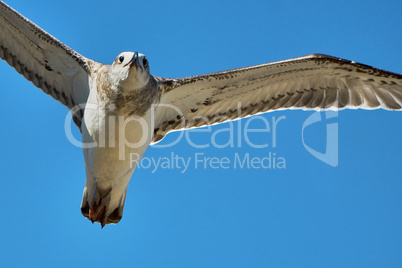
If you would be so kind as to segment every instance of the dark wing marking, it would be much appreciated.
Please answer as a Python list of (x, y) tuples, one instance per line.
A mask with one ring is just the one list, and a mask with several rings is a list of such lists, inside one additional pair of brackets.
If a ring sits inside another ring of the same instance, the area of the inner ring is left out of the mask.
[[(44, 92), (70, 109), (79, 104), (86, 103), (89, 92), (88, 75), (92, 61), (82, 56), (59, 41), (1, 1), (0, 2), (0, 57), (4, 60), (18, 72)], [(82, 114), (76, 113), (74, 120), (80, 127)]]
[(283, 109), (316, 109), (314, 110), (351, 108), (374, 109), (381, 108), (395, 110), (400, 110), (402, 106), (402, 76), (351, 61), (320, 54), (313, 54), (304, 57), (215, 73), (178, 79), (168, 79), (156, 77), (163, 92), (160, 103), (155, 113), (154, 143), (162, 139), (168, 132), (177, 130), (214, 124), (245, 117), (264, 112)]

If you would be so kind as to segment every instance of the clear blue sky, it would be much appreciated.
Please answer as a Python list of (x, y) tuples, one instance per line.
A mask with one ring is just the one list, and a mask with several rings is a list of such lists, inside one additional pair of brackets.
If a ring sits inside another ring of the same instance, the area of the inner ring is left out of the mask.
[[(402, 141), (402, 112), (352, 110), (339, 112), (338, 116), (312, 125), (304, 130), (305, 143), (316, 151), (325, 151), (326, 124), (338, 125), (338, 167), (332, 167), (319, 160), (307, 151), (302, 141), (302, 126), (313, 112), (286, 111), (267, 114), (263, 117), (271, 123), (273, 118), (287, 117), (277, 125), (275, 148), (272, 143), (272, 131), (249, 134), (254, 144), (269, 143), (267, 148), (251, 148), (238, 133), (233, 134), (242, 141), (242, 145), (231, 148), (194, 148), (185, 140), (170, 148), (149, 148), (145, 156), (149, 159), (160, 159), (174, 155), (193, 161), (185, 172), (181, 169), (137, 169), (130, 183), (123, 219), (119, 224), (101, 229), (99, 224), (93, 225), (80, 214), (80, 207), (85, 178), (82, 150), (70, 144), (64, 133), (64, 122), (67, 110), (25, 80), (6, 64), (0, 62), (1, 98), (0, 165), (1, 171), (0, 262), (2, 267), (52, 266), (65, 267), (128, 265), (138, 267), (402, 267)], [(402, 74), (402, 1), (287, 1), (96, 1), (7, 1), (7, 3), (73, 49), (94, 60), (109, 65), (121, 51), (138, 51), (147, 55), (153, 75), (168, 77), (182, 77), (281, 60), (313, 53), (323, 53), (345, 58)], [(197, 153), (207, 157), (227, 158), (233, 162), (236, 156), (261, 159), (273, 154), (286, 160), (286, 169), (238, 168), (195, 168), (194, 159)], [(191, 133), (191, 140), (201, 144), (210, 141), (209, 133)], [(222, 132), (218, 137), (222, 145), (229, 138)], [(254, 128), (262, 127), (262, 120), (249, 123)], [(179, 134), (172, 134), (163, 143), (173, 140)], [(216, 131), (229, 125), (219, 125), (211, 130)]]

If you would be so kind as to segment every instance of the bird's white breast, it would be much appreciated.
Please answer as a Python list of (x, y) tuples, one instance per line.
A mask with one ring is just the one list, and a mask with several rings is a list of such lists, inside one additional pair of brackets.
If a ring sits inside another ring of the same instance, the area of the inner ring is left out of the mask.
[(100, 101), (96, 94), (90, 94), (87, 106), (85, 109), (82, 129), (82, 133), (84, 148), (84, 155), (87, 171), (87, 176), (91, 176), (97, 183), (99, 187), (106, 188), (112, 187), (121, 177), (128, 181), (136, 166), (136, 162), (131, 162), (133, 153), (136, 159), (142, 157), (150, 143), (152, 137), (151, 126), (151, 112), (149, 111), (142, 117), (134, 115), (123, 115), (114, 110), (113, 104), (104, 103)]

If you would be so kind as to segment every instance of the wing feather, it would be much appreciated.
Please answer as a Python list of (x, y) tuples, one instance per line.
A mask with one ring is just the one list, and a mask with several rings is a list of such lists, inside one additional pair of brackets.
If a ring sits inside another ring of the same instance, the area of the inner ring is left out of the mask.
[(44, 92), (70, 109), (76, 105), (86, 103), (89, 92), (88, 75), (92, 61), (82, 56), (65, 45), (40, 28), (0, 0), (0, 57), (4, 60), (19, 73)]
[(400, 110), (402, 106), (402, 76), (365, 65), (342, 59), (320, 54), (313, 54), (307, 56), (288, 60), (209, 74), (178, 79), (168, 79), (156, 77), (163, 92), (160, 103), (155, 112), (155, 125), (153, 142), (159, 142), (168, 132), (186, 128), (190, 128), (214, 124), (275, 110), (288, 109), (312, 109), (316, 110), (352, 108), (373, 109), (382, 108), (392, 110)]

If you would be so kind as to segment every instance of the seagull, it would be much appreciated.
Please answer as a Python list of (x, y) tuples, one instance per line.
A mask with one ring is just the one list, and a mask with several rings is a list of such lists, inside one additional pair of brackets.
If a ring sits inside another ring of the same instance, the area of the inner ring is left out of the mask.
[(102, 228), (107, 224), (116, 224), (121, 220), (129, 181), (136, 167), (130, 160), (130, 155), (135, 154), (141, 159), (149, 145), (159, 142), (170, 132), (216, 124), (272, 111), (286, 109), (321, 110), (360, 109), (375, 109), (402, 110), (402, 75), (382, 70), (352, 61), (321, 54), (316, 54), (265, 64), (196, 76), (174, 79), (160, 77), (151, 75), (149, 63), (145, 55), (137, 52), (124, 52), (118, 55), (111, 65), (105, 65), (84, 57), (49, 34), (0, 0), (0, 57), (34, 85), (69, 109), (72, 115), (72, 120), (81, 132), (86, 174), (86, 180), (81, 207), (82, 214), (91, 221), (100, 223)]

